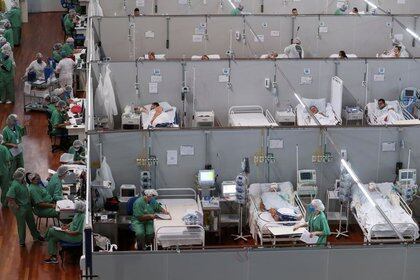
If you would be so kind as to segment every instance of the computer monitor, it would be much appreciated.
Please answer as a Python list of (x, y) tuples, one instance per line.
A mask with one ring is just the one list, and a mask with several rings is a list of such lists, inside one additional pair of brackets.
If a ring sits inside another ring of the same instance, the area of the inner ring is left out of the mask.
[(315, 184), (316, 182), (316, 171), (314, 170), (299, 170), (298, 173), (298, 183), (305, 184)]
[(399, 181), (402, 182), (407, 182), (416, 181), (416, 170), (414, 169), (400, 169), (399, 172)]
[(122, 185), (120, 188), (120, 197), (123, 198), (130, 198), (136, 196), (136, 186), (134, 185)]
[(415, 91), (410, 89), (411, 90), (405, 90), (405, 96), (408, 97), (414, 97)]
[(215, 171), (213, 170), (200, 170), (198, 174), (198, 182), (201, 187), (210, 187), (214, 186), (215, 182)]
[(236, 187), (236, 183), (232, 181), (226, 181), (222, 183), (222, 192), (223, 196), (232, 196), (236, 195), (237, 192)]

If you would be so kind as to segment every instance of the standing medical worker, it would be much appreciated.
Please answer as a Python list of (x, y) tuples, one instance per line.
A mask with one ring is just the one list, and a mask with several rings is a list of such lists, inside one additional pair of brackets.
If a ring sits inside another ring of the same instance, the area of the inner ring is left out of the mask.
[(10, 171), (12, 175), (19, 167), (24, 167), (23, 150), (22, 138), (25, 133), (25, 129), (19, 125), (17, 115), (11, 113), (6, 120), (6, 127), (3, 129), (4, 145), (9, 148), (10, 153), (13, 157), (12, 164)]
[(11, 209), (15, 215), (17, 222), (17, 226), (19, 238), (19, 243), (21, 247), (25, 247), (26, 231), (26, 225), (28, 226), (32, 236), (34, 240), (44, 241), (44, 239), (37, 230), (31, 206), (29, 192), (25, 182), (25, 175), (24, 170), (18, 169), (13, 175), (13, 181), (7, 193), (8, 204)]
[(12, 29), (13, 33), (14, 42), (15, 46), (16, 46), (20, 45), (21, 37), (21, 29), (22, 25), (21, 14), (21, 10), (19, 7), (18, 3), (14, 2), (13, 2), (11, 6), (11, 10), (7, 13), (7, 16), (11, 24)]
[(73, 79), (74, 69), (76, 65), (76, 63), (72, 58), (72, 53), (65, 58), (62, 59), (58, 64), (56, 68), (56, 73), (60, 74), (59, 75), (59, 83), (62, 88), (64, 88), (67, 86), (73, 86)]
[(148, 189), (144, 191), (144, 196), (137, 199), (134, 203), (133, 207), (132, 226), (132, 230), (135, 232), (138, 250), (144, 250), (146, 244), (151, 244), (153, 240), (154, 236), (154, 225), (153, 221), (156, 217), (156, 213), (160, 213), (169, 214), (165, 209), (163, 209), (156, 199), (158, 195), (157, 191), (153, 189)]
[(0, 103), (4, 103), (9, 104), (13, 103), (15, 101), (14, 82), (14, 65), (12, 59), (11, 59), (7, 50), (2, 50), (2, 57), (0, 60)]
[(6, 199), (6, 195), (8, 191), (10, 183), (10, 169), (12, 161), (12, 157), (7, 147), (3, 145), (3, 135), (0, 134), (0, 179), (1, 199), (1, 203), (3, 208), (7, 207)]
[(63, 199), (62, 184), (62, 179), (63, 181), (68, 172), (68, 168), (65, 166), (60, 166), (57, 170), (57, 171), (50, 179), (47, 186), (47, 190), (50, 195), (55, 202)]
[(318, 236), (317, 245), (326, 245), (328, 236), (331, 234), (330, 230), (326, 216), (324, 212), (325, 208), (321, 200), (317, 199), (313, 199), (311, 203), (309, 204), (308, 209), (308, 213), (306, 218), (306, 222), (303, 224), (299, 224), (294, 227), (294, 231), (302, 227), (308, 227), (308, 231), (311, 233), (311, 237)]

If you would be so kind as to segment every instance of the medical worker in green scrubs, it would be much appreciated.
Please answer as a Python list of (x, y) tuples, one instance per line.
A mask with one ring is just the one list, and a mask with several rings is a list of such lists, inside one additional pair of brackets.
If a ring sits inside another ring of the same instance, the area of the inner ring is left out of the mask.
[(65, 166), (60, 166), (55, 174), (51, 176), (47, 186), (47, 190), (49, 194), (55, 202), (63, 199), (62, 182), (63, 178), (64, 179), (68, 172), (68, 168)]
[(42, 183), (41, 179), (39, 174), (35, 173), (28, 174), (28, 179), (30, 180), (29, 191), (30, 196), (34, 214), (39, 217), (54, 218), (59, 218), (59, 212), (55, 210), (56, 206), (52, 198)]
[(321, 200), (315, 199), (309, 204), (306, 218), (306, 222), (304, 224), (296, 225), (295, 230), (302, 227), (308, 227), (308, 231), (311, 233), (311, 237), (316, 236), (318, 237), (317, 245), (326, 245), (328, 236), (331, 234), (330, 230), (326, 216), (324, 212), (325, 208)]
[(144, 196), (140, 197), (134, 202), (133, 209), (133, 215), (131, 221), (132, 230), (135, 232), (138, 250), (145, 250), (145, 245), (152, 243), (154, 236), (154, 222), (153, 222), (156, 217), (156, 213), (160, 213), (169, 214), (165, 209), (163, 209), (156, 199), (158, 195), (157, 191), (153, 189), (148, 189), (144, 191)]
[(26, 225), (28, 226), (32, 236), (34, 240), (44, 241), (44, 239), (37, 230), (34, 218), (30, 201), (30, 197), (28, 189), (25, 182), (25, 172), (20, 167), (13, 175), (13, 180), (9, 189), (7, 193), (8, 205), (12, 210), (15, 215), (17, 222), (17, 226), (20, 246), (25, 247), (26, 231)]
[(3, 208), (7, 207), (6, 199), (6, 195), (8, 191), (10, 183), (10, 169), (12, 161), (12, 157), (7, 147), (3, 145), (3, 135), (0, 134), (0, 179), (1, 199), (1, 203)]
[(22, 146), (22, 139), (25, 134), (25, 129), (19, 125), (17, 115), (12, 114), (7, 117), (6, 122), (7, 126), (3, 129), (4, 145), (8, 147), (13, 157), (12, 165), (11, 167), (10, 174), (13, 175), (17, 168), (24, 167), (23, 153)]
[(85, 202), (81, 201), (75, 201), (75, 207), (76, 213), (72, 220), (70, 224), (62, 226), (60, 231), (52, 227), (49, 228), (46, 235), (46, 239), (48, 242), (48, 252), (50, 256), (48, 259), (44, 260), (45, 263), (52, 264), (58, 264), (57, 255), (57, 246), (58, 242), (62, 241), (70, 243), (78, 243), (82, 242), (83, 238), (83, 234), (85, 219)]

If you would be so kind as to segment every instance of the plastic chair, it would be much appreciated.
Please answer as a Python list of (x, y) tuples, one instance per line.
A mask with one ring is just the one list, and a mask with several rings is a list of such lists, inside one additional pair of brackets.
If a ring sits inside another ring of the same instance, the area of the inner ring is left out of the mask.
[(75, 243), (63, 241), (59, 241), (59, 248), (60, 246), (59, 252), (59, 256), (61, 259), (61, 265), (64, 270), (65, 254), (65, 252), (68, 251), (68, 252), (72, 251), (76, 251), (81, 254), (82, 247), (83, 243), (81, 242), (77, 242)]

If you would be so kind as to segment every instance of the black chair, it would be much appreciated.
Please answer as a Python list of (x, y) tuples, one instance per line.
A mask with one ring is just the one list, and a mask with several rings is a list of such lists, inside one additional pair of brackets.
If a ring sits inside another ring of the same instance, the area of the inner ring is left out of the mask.
[(65, 254), (66, 252), (72, 255), (80, 257), (82, 254), (83, 242), (75, 242), (75, 243), (63, 241), (59, 241), (59, 256), (61, 259), (61, 265), (64, 270), (65, 258)]

